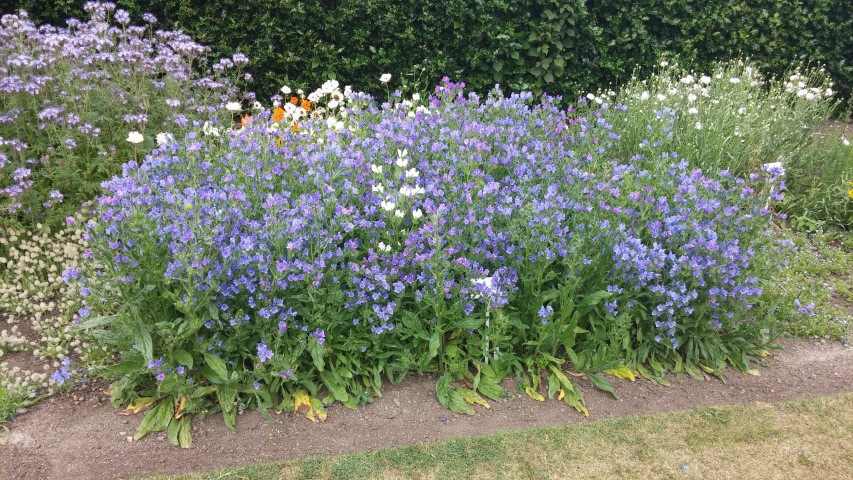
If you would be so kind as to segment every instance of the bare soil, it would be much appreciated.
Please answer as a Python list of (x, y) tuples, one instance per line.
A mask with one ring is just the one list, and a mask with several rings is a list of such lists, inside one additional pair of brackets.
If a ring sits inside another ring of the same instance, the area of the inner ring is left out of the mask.
[(69, 394), (47, 400), (12, 422), (9, 438), (0, 445), (0, 478), (7, 479), (117, 479), (148, 475), (208, 471), (220, 467), (360, 451), (530, 427), (586, 423), (605, 418), (675, 411), (703, 406), (793, 400), (853, 391), (853, 349), (829, 340), (783, 340), (784, 351), (774, 352), (767, 367), (758, 367), (759, 377), (729, 371), (726, 384), (714, 378), (700, 382), (685, 376), (666, 388), (641, 379), (633, 383), (612, 378), (619, 399), (615, 399), (579, 379), (591, 415), (586, 419), (560, 401), (537, 402), (510, 388), (511, 398), (502, 402), (493, 402), (490, 411), (478, 407), (476, 416), (455, 415), (436, 403), (433, 378), (409, 378), (398, 385), (387, 385), (382, 399), (353, 411), (337, 404), (330, 407), (327, 422), (313, 424), (299, 413), (276, 414), (271, 422), (253, 411), (238, 417), (238, 433), (229, 432), (218, 415), (193, 425), (193, 446), (188, 450), (172, 447), (163, 435), (150, 435), (140, 441), (129, 442), (142, 416), (122, 416), (108, 403), (101, 384), (86, 385)]

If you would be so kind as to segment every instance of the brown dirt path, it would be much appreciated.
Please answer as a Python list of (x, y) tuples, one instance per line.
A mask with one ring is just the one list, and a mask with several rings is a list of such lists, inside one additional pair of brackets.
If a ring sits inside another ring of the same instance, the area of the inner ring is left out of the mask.
[(0, 445), (0, 478), (5, 479), (115, 479), (149, 475), (211, 470), (220, 467), (309, 456), (373, 450), (386, 447), (535, 426), (554, 426), (613, 417), (675, 411), (702, 406), (792, 400), (853, 391), (853, 348), (841, 346), (838, 341), (786, 340), (780, 343), (787, 349), (773, 354), (769, 368), (759, 367), (760, 377), (729, 372), (726, 385), (714, 378), (701, 382), (686, 377), (666, 388), (641, 380), (634, 383), (613, 379), (619, 400), (594, 389), (591, 384), (579, 380), (591, 415), (586, 419), (564, 404), (556, 401), (536, 402), (511, 389), (513, 399), (493, 403), (490, 412), (479, 408), (475, 416), (456, 415), (442, 408), (435, 399), (433, 378), (409, 378), (399, 385), (386, 386), (383, 397), (372, 404), (353, 411), (336, 404), (330, 408), (327, 422), (312, 425), (304, 416), (288, 413), (275, 416), (271, 422), (252, 412), (238, 417), (238, 434), (229, 433), (219, 416), (194, 424), (192, 449), (184, 450), (171, 446), (163, 435), (151, 435), (137, 442), (128, 442), (141, 418), (119, 415), (99, 392), (77, 392), (48, 400), (12, 423), (9, 445)]

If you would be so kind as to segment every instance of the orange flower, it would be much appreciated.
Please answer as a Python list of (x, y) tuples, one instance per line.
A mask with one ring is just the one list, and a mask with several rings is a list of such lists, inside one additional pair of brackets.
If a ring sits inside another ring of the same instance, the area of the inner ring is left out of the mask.
[(282, 138), (278, 138), (275, 142), (275, 145), (278, 147), (280, 147), (282, 143), (283, 139)]
[(294, 123), (292, 127), (292, 131), (295, 132), (299, 130), (299, 128), (298, 123)]
[(244, 127), (248, 126), (251, 122), (252, 120), (252, 116), (246, 116), (241, 118), (241, 125)]
[(307, 99), (302, 101), (301, 106), (305, 111), (310, 112), (311, 110), (311, 102)]
[(298, 103), (298, 98), (294, 96), (292, 96), (290, 100), (290, 103), (294, 104), (292, 105), (297, 105)]
[(284, 109), (280, 107), (277, 107), (273, 112), (272, 120), (275, 122), (278, 122), (282, 120), (284, 116)]

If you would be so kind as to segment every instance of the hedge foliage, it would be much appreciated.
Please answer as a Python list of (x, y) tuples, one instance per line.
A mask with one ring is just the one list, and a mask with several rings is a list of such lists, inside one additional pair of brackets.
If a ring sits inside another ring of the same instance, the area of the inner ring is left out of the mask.
[[(825, 64), (841, 95), (849, 96), (853, 83), (853, 19), (848, 0), (718, 0), (714, 1), (666, 0), (448, 0), (413, 1), (361, 0), (285, 0), (194, 2), (179, 0), (121, 0), (116, 3), (132, 12), (135, 21), (146, 11), (159, 16), (162, 28), (179, 28), (224, 57), (240, 50), (252, 58), (251, 70), (257, 73), (254, 89), (264, 97), (273, 94), (281, 84), (308, 86), (329, 76), (363, 89), (376, 86), (379, 74), (391, 72), (408, 87), (433, 85), (444, 75), (465, 79), (469, 87), (482, 91), (498, 83), (514, 89), (569, 93), (627, 80), (636, 66), (650, 68), (660, 56), (676, 56), (699, 69), (707, 70), (714, 59), (748, 56), (767, 73), (781, 74), (794, 62)], [(69, 16), (82, 17), (83, 0), (25, 0), (0, 2), (3, 13), (26, 8), (36, 22), (62, 23)]]

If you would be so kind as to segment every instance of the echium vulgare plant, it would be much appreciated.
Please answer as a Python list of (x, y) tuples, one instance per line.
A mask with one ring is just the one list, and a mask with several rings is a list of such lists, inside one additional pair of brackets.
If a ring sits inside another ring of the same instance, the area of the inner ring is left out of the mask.
[(362, 93), (345, 94), (338, 113), (294, 125), (278, 111), (262, 111), (228, 135), (208, 136), (200, 128), (155, 149), (145, 160), (125, 163), (122, 176), (107, 181), (87, 231), (88, 263), (65, 274), (88, 292), (78, 325), (115, 351), (118, 362), (102, 370), (112, 381), (113, 402), (137, 409), (154, 404), (136, 435), (167, 428), (176, 444), (189, 433), (189, 417), (221, 411), (232, 428), (239, 408), (296, 409), (313, 419), (325, 417), (324, 405), (337, 400), (352, 408), (379, 394), (383, 378), (395, 382), (411, 371), (438, 373), (437, 396), (442, 403), (460, 413), (505, 394), (497, 382), (506, 374), (524, 375), (527, 393), (535, 398), (556, 395), (583, 413), (587, 409), (565, 371), (587, 375), (599, 388), (612, 388), (597, 372), (631, 375), (637, 370), (658, 381), (663, 370), (719, 373), (727, 362), (748, 369), (748, 356), (765, 345), (749, 306), (761, 292), (771, 215), (767, 206), (783, 187), (773, 166), (742, 179), (724, 173), (710, 177), (665, 148), (669, 117), (664, 111), (650, 128), (650, 139), (633, 158), (610, 157), (607, 148), (620, 138), (608, 119), (625, 107), (583, 103), (563, 110), (556, 98), (494, 92), (483, 98), (446, 79), (428, 98), (403, 99), (395, 93), (382, 105)]
[(194, 67), (205, 61), (206, 48), (179, 31), (162, 31), (153, 29), (157, 19), (149, 14), (144, 15), (145, 26), (131, 25), (129, 13), (108, 2), (89, 2), (84, 7), (91, 17), (86, 21), (69, 19), (65, 28), (32, 24), (25, 12), (0, 18), (0, 217), (3, 222), (41, 223), (56, 227), (68, 216), (79, 210), (82, 202), (98, 194), (101, 181), (119, 172), (121, 164), (132, 158), (139, 158), (153, 147), (156, 135), (176, 135), (181, 138), (193, 119), (205, 119), (237, 94), (234, 78), (248, 61), (244, 54), (222, 59), (207, 69), (207, 77), (195, 73)]

